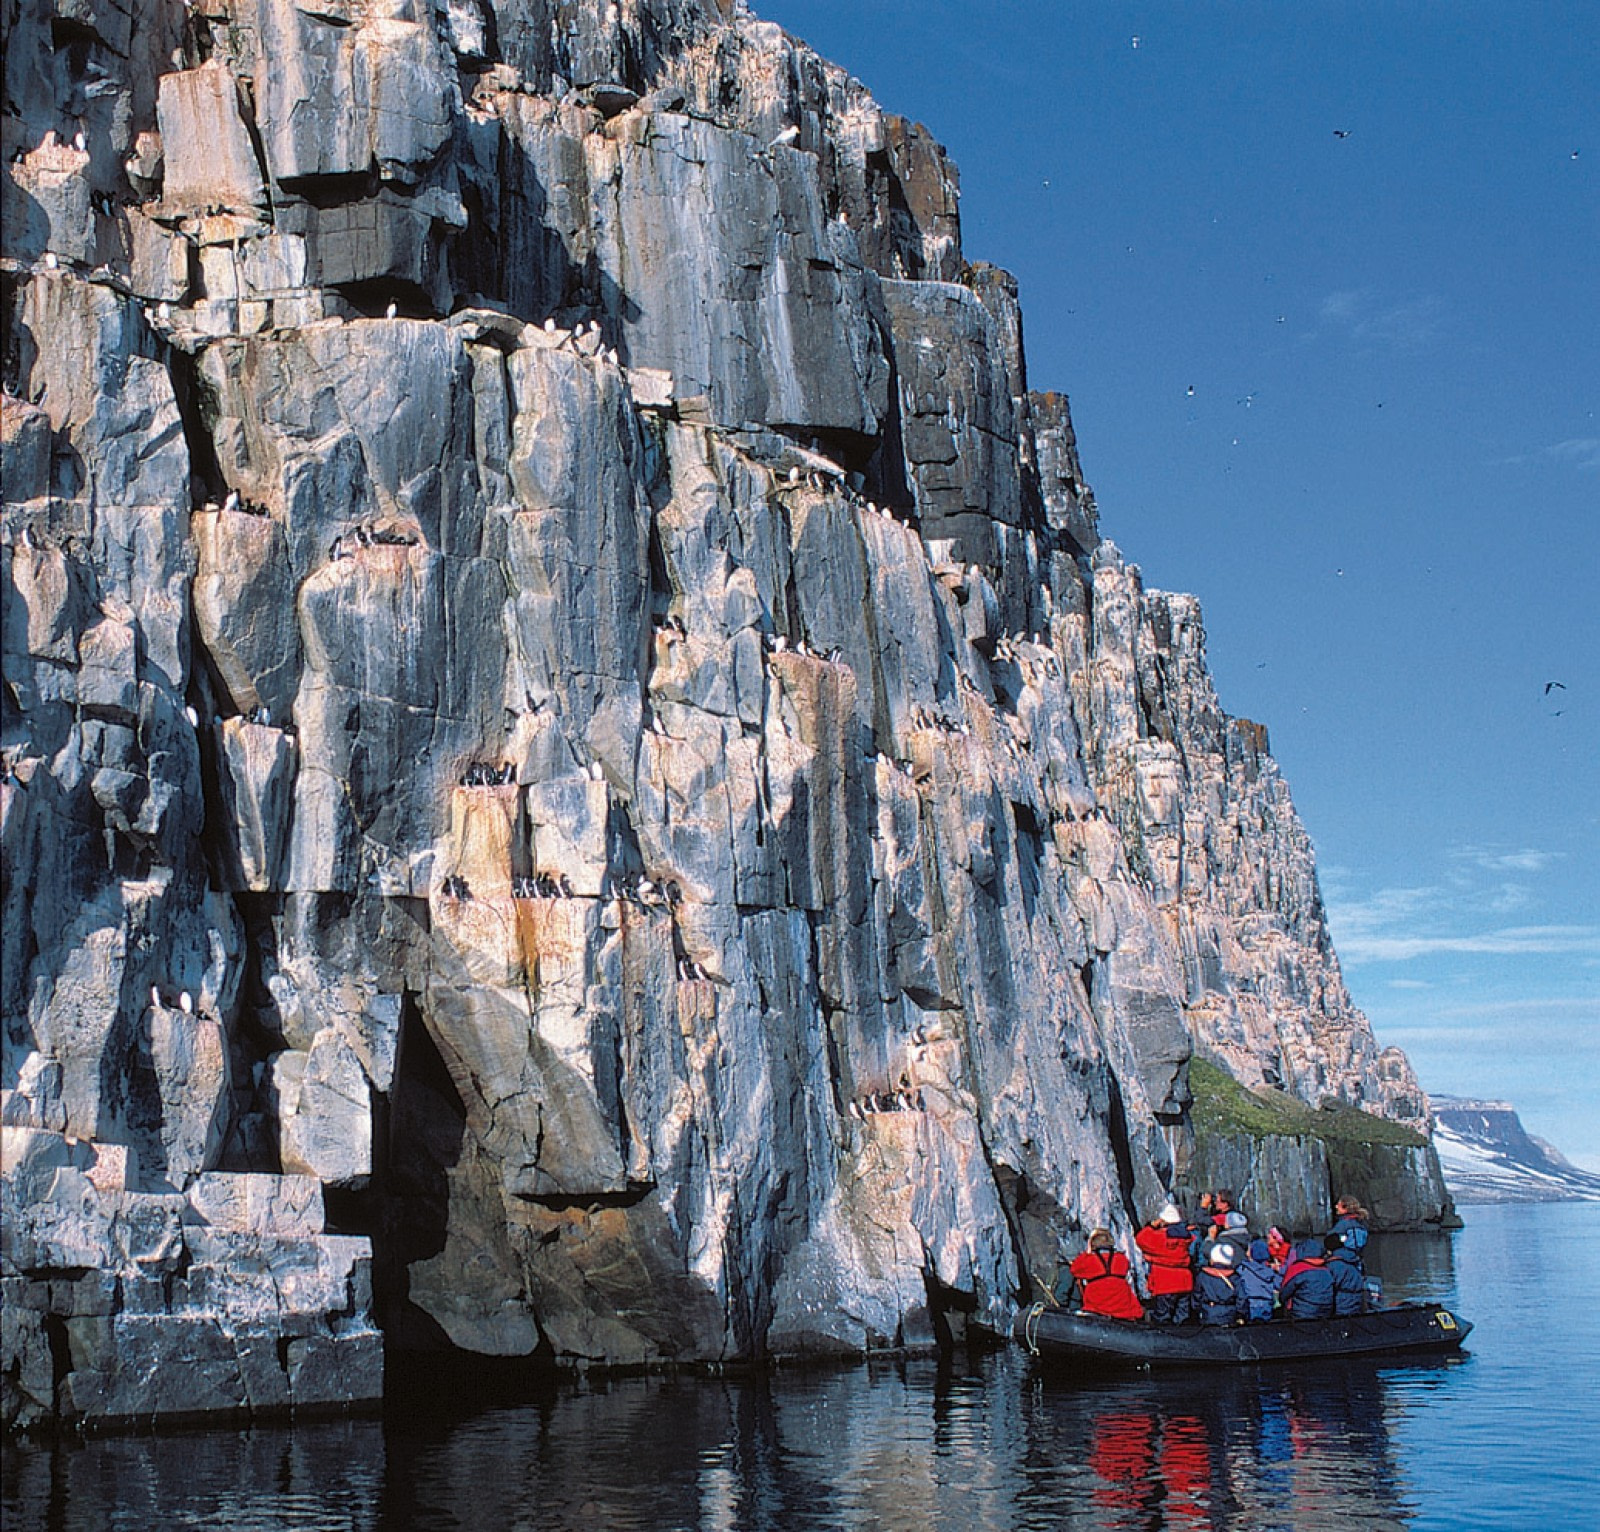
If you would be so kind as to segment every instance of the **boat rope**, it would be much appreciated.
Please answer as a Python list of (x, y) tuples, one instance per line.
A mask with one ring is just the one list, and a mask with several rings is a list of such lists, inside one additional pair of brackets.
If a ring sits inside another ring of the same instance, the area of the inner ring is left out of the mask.
[(1024, 1340), (1029, 1353), (1035, 1356), (1040, 1355), (1037, 1340), (1038, 1323), (1047, 1306), (1041, 1302), (1037, 1302), (1029, 1308), (1024, 1324)]

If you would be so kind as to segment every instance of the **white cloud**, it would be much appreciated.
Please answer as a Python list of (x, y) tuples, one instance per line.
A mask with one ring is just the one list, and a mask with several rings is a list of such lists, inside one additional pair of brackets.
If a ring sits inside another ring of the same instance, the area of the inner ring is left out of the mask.
[(1447, 1018), (1508, 1015), (1546, 1015), (1576, 1012), (1581, 1016), (1600, 1021), (1600, 995), (1592, 997), (1572, 996), (1546, 997), (1529, 997), (1500, 1001), (1450, 1005), (1437, 1008), (1432, 1014)]
[(1438, 338), (1444, 326), (1447, 305), (1441, 297), (1429, 293), (1396, 301), (1383, 301), (1368, 288), (1334, 291), (1323, 299), (1319, 313), (1324, 328), (1341, 331), (1357, 343), (1378, 348), (1407, 351), (1423, 350)]
[(1468, 863), (1490, 873), (1506, 873), (1510, 872), (1531, 874), (1546, 871), (1561, 859), (1566, 853), (1529, 848), (1510, 851), (1504, 851), (1491, 847), (1469, 845), (1453, 849), (1449, 854), (1455, 860)]
[(1411, 991), (1416, 990), (1425, 991), (1434, 989), (1434, 985), (1427, 981), (1403, 978), (1387, 980), (1388, 988)]
[(1542, 449), (1543, 456), (1573, 464), (1581, 470), (1592, 471), (1600, 470), (1600, 438), (1585, 437), (1568, 439)]
[(1410, 961), (1419, 958), (1447, 954), (1500, 955), (1575, 955), (1600, 953), (1600, 927), (1551, 925), (1507, 928), (1467, 935), (1379, 934), (1368, 931), (1335, 939), (1342, 958), (1349, 963)]

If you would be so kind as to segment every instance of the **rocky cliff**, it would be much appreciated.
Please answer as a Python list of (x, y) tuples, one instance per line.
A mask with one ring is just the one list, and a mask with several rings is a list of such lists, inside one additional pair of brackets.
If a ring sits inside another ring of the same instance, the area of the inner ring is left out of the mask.
[(1015, 282), (962, 254), (957, 172), (924, 129), (881, 111), (862, 86), (732, 0), (134, 0), (4, 0), (4, 1377), (7, 1420), (314, 1404), (375, 1391), (379, 1321), (392, 1344), (571, 1362), (719, 1360), (921, 1343), (965, 1316), (999, 1328), (1062, 1238), (1103, 1223), (1125, 1234), (1191, 1150), (1187, 1061), (1197, 1048), (1246, 1082), (1426, 1125), (1427, 1105), (1402, 1054), (1379, 1050), (1339, 980), (1306, 838), (1259, 726), (1227, 717), (1211, 688), (1196, 601), (1150, 591), (1100, 531), (1063, 396), (1029, 391)]

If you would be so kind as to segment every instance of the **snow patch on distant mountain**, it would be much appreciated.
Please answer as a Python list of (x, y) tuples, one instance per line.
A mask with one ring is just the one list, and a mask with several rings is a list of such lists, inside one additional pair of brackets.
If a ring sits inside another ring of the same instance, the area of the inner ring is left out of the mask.
[(1513, 1106), (1508, 1102), (1432, 1096), (1435, 1119), (1434, 1141), (1449, 1189), (1459, 1204), (1564, 1201), (1600, 1201), (1600, 1177), (1578, 1169), (1551, 1147), (1526, 1132)]

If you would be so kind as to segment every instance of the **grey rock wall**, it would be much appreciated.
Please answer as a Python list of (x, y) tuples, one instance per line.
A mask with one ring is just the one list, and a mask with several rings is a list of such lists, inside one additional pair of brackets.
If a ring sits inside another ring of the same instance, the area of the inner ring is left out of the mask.
[(1246, 1078), (1420, 1120), (1427, 1108), (1402, 1055), (1380, 1053), (1338, 978), (1304, 834), (1258, 728), (1220, 710), (1193, 600), (1150, 592), (1101, 533), (1062, 395), (1029, 393), (1015, 283), (961, 256), (956, 172), (924, 130), (882, 113), (861, 85), (739, 6), (687, 1), (166, 5), (73, 8), (68, 26), (7, 6), (4, 294), (4, 841), (5, 1419), (289, 1408), (373, 1397), (379, 1320), (393, 1343), (578, 1363), (704, 1361), (928, 1343), (965, 1317), (999, 1330), (1063, 1241), (1099, 1224), (1125, 1234), (1168, 1186), (1187, 1131), (1187, 1060), (1198, 1045)]

